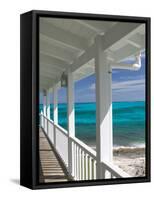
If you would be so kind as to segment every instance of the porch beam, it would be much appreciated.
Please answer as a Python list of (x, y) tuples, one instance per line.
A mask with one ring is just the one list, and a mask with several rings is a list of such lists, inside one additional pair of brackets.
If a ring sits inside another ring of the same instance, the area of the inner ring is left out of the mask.
[(46, 36), (50, 37), (56, 41), (60, 42), (65, 45), (81, 50), (83, 49), (84, 50), (88, 46), (88, 42), (83, 39), (82, 37), (78, 36), (77, 35), (60, 28), (55, 26), (55, 25), (51, 23), (46, 21), (43, 19), (41, 19), (40, 33)]
[(116, 43), (121, 40), (122, 42), (122, 39), (128, 39), (134, 31), (141, 26), (139, 23), (119, 23), (117, 24), (107, 31), (106, 34), (101, 37), (100, 41), (101, 47), (102, 45), (102, 50), (106, 50), (110, 47)]
[(47, 63), (45, 64), (55, 66), (59, 68), (66, 69), (68, 68), (69, 63), (65, 61), (58, 58), (56, 58), (51, 55), (47, 55), (42, 52), (40, 52), (40, 63)]
[(139, 34), (137, 34), (130, 39), (127, 40), (127, 42), (134, 46), (138, 48), (143, 48), (145, 45), (145, 35), (142, 35), (138, 33)]
[(100, 21), (86, 20), (75, 20), (75, 22), (76, 22), (83, 25), (84, 26), (97, 33), (98, 33), (98, 31), (102, 34), (104, 34), (106, 31), (108, 27), (109, 29), (109, 25), (111, 25), (111, 23), (113, 24), (112, 25), (116, 23), (112, 22), (111, 22), (109, 23), (106, 21)]
[(141, 50), (142, 48), (143, 50), (143, 46), (140, 48), (134, 46), (129, 44), (129, 45), (126, 46), (122, 48), (121, 49), (111, 53), (113, 54), (112, 58), (114, 59), (114, 62), (118, 62), (123, 61), (121, 60), (125, 57), (126, 58), (130, 57), (135, 54), (138, 54)]
[[(106, 34), (101, 36), (99, 34), (100, 40), (100, 46), (102, 51), (105, 51), (110, 47), (119, 41), (119, 40), (124, 39), (128, 39), (133, 32), (136, 31), (137, 28), (140, 28), (141, 25), (137, 23), (125, 23), (127, 24), (122, 23), (118, 23), (112, 27)], [(94, 57), (95, 49), (95, 43), (88, 48), (87, 49), (83, 54), (76, 58), (74, 62), (70, 65), (71, 70), (74, 71), (78, 69), (80, 67), (86, 63)]]
[(43, 69), (45, 65), (45, 69), (46, 67), (49, 71), (50, 70), (57, 72), (57, 70), (61, 72), (62, 72), (66, 69), (64, 68), (62, 68), (58, 66), (51, 63), (49, 64), (44, 62), (40, 62), (40, 67), (41, 69), (43, 66)]
[[(59, 48), (57, 50), (57, 47), (53, 45), (51, 45), (45, 41), (41, 41), (40, 44), (40, 48), (41, 52), (45, 54), (50, 56), (50, 55), (54, 57), (62, 60), (67, 61), (70, 63), (74, 60), (72, 59), (75, 58), (75, 53), (74, 55), (71, 51), (70, 53), (66, 48), (66, 50)], [(42, 50), (43, 48), (43, 52)]]
[(88, 48), (87, 49), (87, 50), (74, 60), (74, 61), (70, 66), (69, 64), (69, 68), (72, 70), (70, 71), (74, 71), (76, 70), (80, 67), (85, 64), (94, 57), (95, 48), (95, 44), (93, 44)]
[[(43, 72), (40, 73), (41, 79), (44, 78), (48, 81), (49, 80), (50, 83), (51, 83), (55, 81), (60, 77), (60, 73), (59, 76), (56, 75), (51, 73)], [(50, 79), (50, 80), (49, 79)]]
[(56, 71), (53, 71), (45, 68), (43, 71), (43, 68), (40, 68), (40, 75), (43, 75), (50, 78), (51, 79), (52, 77), (52, 81), (53, 80), (59, 77), (62, 73), (63, 72), (57, 72), (56, 74)]

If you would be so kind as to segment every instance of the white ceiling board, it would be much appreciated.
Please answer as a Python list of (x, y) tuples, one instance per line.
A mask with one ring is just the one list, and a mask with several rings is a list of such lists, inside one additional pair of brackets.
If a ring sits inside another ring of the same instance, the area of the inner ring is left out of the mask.
[(61, 78), (61, 74), (69, 68), (74, 72), (75, 76), (75, 81), (79, 80), (94, 73), (95, 69), (94, 67), (95, 45), (95, 39), (97, 36), (101, 37), (102, 48), (108, 52), (108, 57), (109, 61), (116, 62), (120, 62), (125, 59), (145, 49), (145, 25), (137, 23), (129, 23), (92, 20), (63, 19), (57, 18), (41, 18), (40, 21), (40, 73), (41, 79), (40, 84), (40, 88), (44, 87), (49, 88), (53, 86)]

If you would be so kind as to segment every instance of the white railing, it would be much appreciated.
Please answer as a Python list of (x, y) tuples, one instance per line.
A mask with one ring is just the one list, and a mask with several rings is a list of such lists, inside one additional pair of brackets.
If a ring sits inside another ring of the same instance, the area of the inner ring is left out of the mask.
[[(51, 120), (42, 114), (40, 114), (40, 122), (41, 126), (53, 145), (69, 172), (69, 158), (71, 155), (71, 163), (72, 169), (70, 173), (74, 180), (92, 180), (96, 179), (96, 151), (95, 151), (90, 147), (75, 137), (70, 137), (68, 136), (68, 132), (60, 126), (56, 124)], [(104, 162), (100, 164), (101, 176), (100, 178), (118, 178), (129, 177), (129, 175), (123, 171), (123, 170), (111, 163), (107, 162)], [(69, 143), (71, 146), (71, 154), (70, 156), (69, 147)]]
[(72, 153), (73, 157), (72, 161), (73, 167), (73, 172), (72, 172), (75, 179), (76, 180), (91, 180), (96, 179), (96, 152), (91, 148), (81, 141), (79, 139), (75, 138), (70, 138), (72, 146)]
[(62, 159), (66, 166), (67, 168), (68, 166), (68, 135), (66, 130), (59, 126), (60, 125), (55, 124), (55, 134), (54, 132), (56, 139), (54, 140), (56, 140), (55, 144), (55, 148)]
[(65, 163), (66, 167), (68, 167), (68, 136), (67, 131), (60, 126), (56, 124), (50, 119), (49, 119), (45, 116), (42, 114), (40, 114), (40, 118), (41, 126), (53, 145), (59, 155), (64, 163)]
[(101, 166), (103, 177), (108, 178), (127, 178), (131, 176), (129, 175), (120, 168), (119, 167), (115, 165), (110, 162), (104, 161), (106, 162), (101, 163), (102, 166)]

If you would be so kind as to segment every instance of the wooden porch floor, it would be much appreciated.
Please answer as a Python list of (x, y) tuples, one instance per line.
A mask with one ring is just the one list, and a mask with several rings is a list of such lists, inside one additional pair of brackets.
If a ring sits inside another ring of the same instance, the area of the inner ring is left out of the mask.
[(52, 146), (49, 142), (48, 139), (40, 127), (39, 136), (39, 146), (40, 164), (40, 183), (49, 182), (60, 182), (67, 181), (71, 180), (62, 162), (54, 150)]

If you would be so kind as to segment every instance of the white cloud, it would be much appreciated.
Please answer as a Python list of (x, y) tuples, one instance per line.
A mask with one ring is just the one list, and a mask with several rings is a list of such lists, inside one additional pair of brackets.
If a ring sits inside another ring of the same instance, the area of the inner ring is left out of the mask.
[(135, 90), (143, 88), (145, 84), (145, 80), (143, 79), (139, 79), (141, 80), (133, 80), (118, 82), (114, 82), (112, 85), (112, 89), (115, 90), (132, 90), (130, 89), (134, 90), (137, 89)]
[[(126, 90), (129, 91), (141, 90), (144, 89), (145, 85), (145, 81), (144, 79), (141, 79), (137, 80), (131, 80), (127, 81), (115, 82), (112, 83), (112, 89), (116, 91), (118, 90), (119, 91), (125, 90), (126, 92)], [(92, 83), (90, 87), (88, 88), (91, 90), (95, 90), (95, 83)]]

